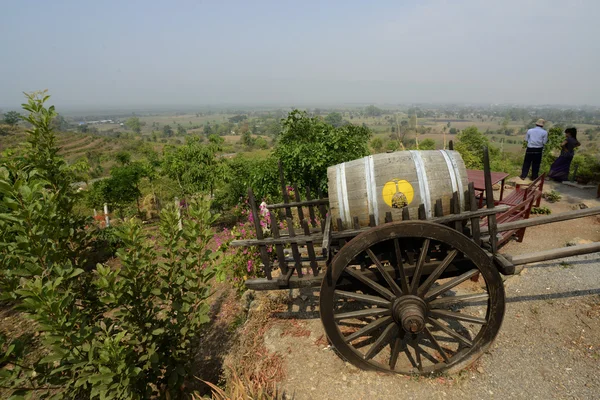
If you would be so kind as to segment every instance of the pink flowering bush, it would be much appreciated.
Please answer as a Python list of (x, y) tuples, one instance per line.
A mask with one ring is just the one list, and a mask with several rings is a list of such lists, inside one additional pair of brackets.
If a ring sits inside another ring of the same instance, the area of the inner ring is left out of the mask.
[[(230, 229), (225, 228), (214, 236), (214, 242), (216, 247), (224, 253), (217, 277), (218, 281), (230, 281), (239, 292), (245, 291), (244, 281), (250, 279), (264, 277), (264, 273), (261, 265), (260, 252), (258, 247), (231, 247), (230, 244), (233, 240), (239, 240), (256, 239), (253, 216), (246, 203), (241, 207), (236, 207), (241, 216), (238, 223)], [(270, 219), (264, 204), (260, 211), (260, 224), (266, 237), (269, 233)], [(267, 247), (267, 251), (271, 256), (272, 252), (272, 247)]]

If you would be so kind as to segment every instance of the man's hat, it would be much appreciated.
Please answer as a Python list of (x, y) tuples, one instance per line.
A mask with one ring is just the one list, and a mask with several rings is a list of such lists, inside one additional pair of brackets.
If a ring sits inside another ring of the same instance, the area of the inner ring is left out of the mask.
[(536, 123), (537, 126), (543, 127), (545, 123), (545, 120), (543, 119), (538, 119), (538, 121)]

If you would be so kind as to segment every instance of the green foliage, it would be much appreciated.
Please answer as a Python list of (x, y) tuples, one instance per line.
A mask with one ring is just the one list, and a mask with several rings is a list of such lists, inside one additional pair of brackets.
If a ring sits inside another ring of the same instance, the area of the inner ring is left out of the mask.
[(283, 130), (278, 139), (274, 154), (282, 162), (286, 179), (300, 186), (327, 189), (327, 167), (340, 163), (363, 157), (369, 154), (368, 142), (372, 135), (370, 130), (363, 126), (346, 125), (338, 128), (333, 127), (317, 117), (310, 118), (306, 112), (295, 110), (291, 112), (283, 123)]
[(542, 157), (541, 170), (544, 171), (548, 171), (551, 165), (556, 158), (555, 154), (560, 152), (562, 142), (564, 141), (564, 128), (559, 125), (554, 126), (548, 130), (548, 141), (544, 148)]
[(575, 179), (583, 183), (587, 183), (591, 181), (600, 182), (600, 158), (586, 153), (575, 155), (573, 160), (571, 169), (574, 170), (575, 166), (577, 167), (577, 173)]
[(162, 131), (163, 129), (163, 135), (166, 137), (172, 137), (174, 133), (173, 130), (170, 125), (164, 125)]
[(23, 364), (24, 343), (0, 335), (0, 387), (18, 389), (12, 394), (20, 399), (29, 392), (41, 397), (62, 398), (104, 398), (127, 399), (181, 397), (185, 382), (198, 372), (192, 369), (190, 355), (193, 341), (208, 318), (207, 298), (210, 294), (209, 280), (214, 276), (213, 264), (218, 261), (219, 253), (211, 251), (207, 245), (212, 237), (211, 225), (218, 216), (210, 213), (208, 204), (192, 197), (181, 231), (178, 227), (179, 218), (175, 206), (164, 207), (161, 217), (157, 251), (134, 219), (97, 239), (115, 243), (119, 262), (110, 267), (99, 264), (95, 268), (85, 264), (85, 248), (90, 244), (85, 227), (88, 221), (76, 217), (72, 210), (76, 195), (73, 191), (71, 171), (57, 154), (51, 127), (55, 109), (43, 107), (48, 95), (37, 93), (29, 96), (24, 108), (30, 113), (26, 119), (34, 126), (28, 133), (28, 148), (23, 158), (13, 156), (4, 159), (0, 168), (0, 292), (30, 317), (44, 346), (45, 354)]
[[(455, 150), (460, 153), (467, 169), (483, 169), (483, 148), (487, 146), (489, 147), (489, 141), (487, 137), (474, 126), (472, 126), (463, 130), (457, 137), (458, 141), (455, 145)], [(490, 155), (492, 152), (492, 148), (490, 148)]]
[(76, 267), (83, 264), (83, 250), (89, 241), (87, 235), (83, 230), (86, 220), (77, 216), (72, 212), (79, 197), (74, 188), (74, 176), (72, 171), (62, 158), (57, 155), (56, 140), (50, 123), (56, 114), (53, 107), (46, 108), (42, 105), (49, 97), (43, 91), (26, 95), (28, 102), (22, 105), (29, 114), (22, 118), (33, 126), (27, 132), (27, 141), (23, 156), (5, 157), (0, 165), (0, 296), (5, 299), (14, 297), (14, 291), (20, 279), (42, 274), (55, 263), (65, 259)]
[(380, 153), (383, 148), (383, 142), (381, 138), (373, 138), (370, 144), (373, 149), (376, 153)]
[(111, 175), (109, 178), (96, 181), (92, 186), (87, 195), (88, 206), (100, 208), (107, 202), (112, 208), (117, 208), (122, 219), (124, 216), (123, 211), (141, 196), (139, 188), (139, 184), (144, 172), (142, 165), (139, 163), (134, 163), (120, 167), (114, 167), (111, 171)]
[(436, 148), (436, 142), (432, 139), (425, 139), (419, 142), (419, 150), (435, 150)]
[(215, 192), (215, 197), (213, 201), (213, 206), (217, 209), (227, 209), (242, 203), (247, 196), (248, 192), (248, 188), (252, 188), (256, 197), (259, 201), (266, 200), (271, 203), (281, 198), (278, 170), (278, 162), (274, 157), (260, 158), (252, 158), (240, 155), (228, 161), (227, 166), (227, 177), (226, 184)]
[(140, 134), (142, 125), (138, 117), (131, 117), (126, 120), (124, 124), (127, 128), (131, 130), (136, 134)]
[(545, 200), (551, 203), (554, 203), (560, 201), (561, 197), (562, 197), (560, 193), (554, 190), (551, 190), (553, 191), (543, 193), (543, 196)]
[(376, 117), (382, 115), (383, 111), (377, 107), (373, 105), (369, 105), (369, 106), (365, 108), (364, 112), (365, 116), (370, 117)]
[(209, 144), (202, 144), (200, 138), (194, 136), (186, 138), (186, 144), (178, 147), (170, 146), (165, 147), (162, 168), (164, 174), (176, 181), (180, 189), (182, 195), (186, 195), (196, 193), (202, 191), (213, 193), (216, 185), (224, 180), (226, 171), (224, 159), (218, 157), (218, 153), (222, 151), (222, 147), (223, 139), (215, 135), (209, 136)]
[(531, 212), (531, 214), (540, 215), (549, 215), (551, 214), (551, 210), (547, 207), (532, 207)]
[(334, 127), (339, 127), (343, 125), (344, 124), (343, 117), (340, 113), (336, 112), (335, 112), (328, 114), (324, 119), (324, 121), (328, 124), (333, 126)]
[(3, 119), (4, 123), (12, 126), (17, 125), (21, 118), (20, 114), (18, 112), (14, 111), (9, 111), (4, 114)]

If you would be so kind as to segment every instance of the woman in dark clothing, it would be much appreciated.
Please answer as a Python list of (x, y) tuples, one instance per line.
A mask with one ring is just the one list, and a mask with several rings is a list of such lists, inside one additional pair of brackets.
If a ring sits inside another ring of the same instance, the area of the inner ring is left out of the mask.
[(577, 132), (576, 128), (569, 128), (564, 131), (566, 137), (561, 146), (561, 153), (560, 155), (551, 166), (548, 176), (554, 180), (560, 182), (568, 180), (570, 166), (574, 156), (574, 149), (580, 146), (580, 143), (576, 140)]

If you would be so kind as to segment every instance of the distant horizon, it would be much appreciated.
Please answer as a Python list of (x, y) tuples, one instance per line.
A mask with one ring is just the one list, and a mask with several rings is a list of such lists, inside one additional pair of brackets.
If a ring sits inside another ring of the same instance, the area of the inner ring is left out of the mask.
[(4, 5), (0, 14), (0, 47), (3, 51), (0, 103), (5, 108), (18, 108), (24, 91), (48, 88), (56, 105), (61, 108), (122, 109), (222, 106), (271, 107), (333, 106), (347, 104), (495, 104), (600, 106), (600, 79), (596, 70), (600, 60), (598, 49), (600, 1), (512, 0), (485, 3), (478, 0), (384, 0), (373, 2), (346, 0), (291, 2), (270, 0), (217, 2), (144, 0), (88, 2), (57, 0), (50, 2), (11, 1)]
[[(331, 103), (295, 103), (291, 104), (279, 103), (247, 103), (179, 104), (147, 104), (125, 105), (111, 104), (83, 105), (63, 104), (59, 102), (54, 102), (55, 98), (49, 93), (51, 97), (47, 104), (56, 106), (58, 112), (68, 115), (73, 113), (79, 114), (88, 112), (92, 115), (97, 113), (122, 112), (197, 112), (229, 110), (243, 111), (289, 109), (295, 108), (302, 109), (323, 109), (327, 110), (344, 109), (358, 109), (373, 105), (382, 109), (406, 108), (423, 106), (432, 108), (455, 107), (498, 107), (503, 108), (507, 107), (524, 108), (565, 108), (569, 109), (584, 108), (600, 108), (600, 105), (586, 104), (562, 104), (558, 103), (538, 104), (512, 103), (486, 102), (405, 102), (391, 103), (363, 102)], [(4, 105), (0, 105), (0, 112), (13, 111), (19, 111), (21, 108), (19, 103), (19, 107)]]

